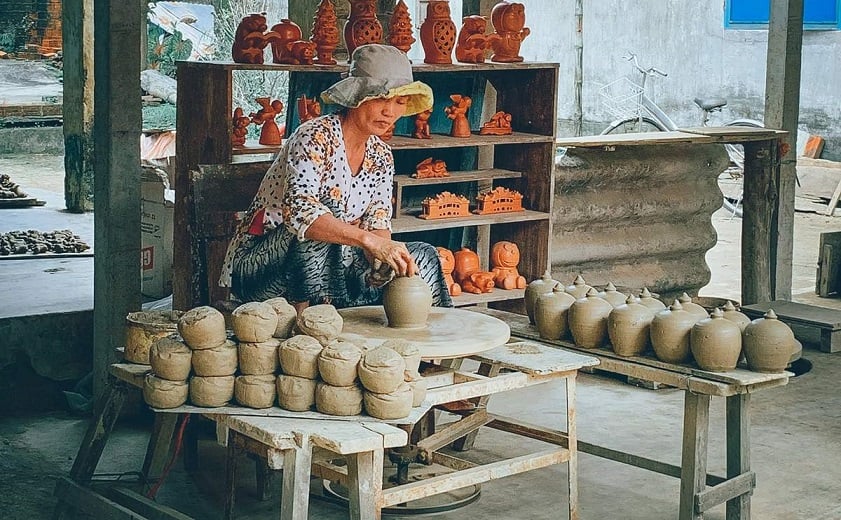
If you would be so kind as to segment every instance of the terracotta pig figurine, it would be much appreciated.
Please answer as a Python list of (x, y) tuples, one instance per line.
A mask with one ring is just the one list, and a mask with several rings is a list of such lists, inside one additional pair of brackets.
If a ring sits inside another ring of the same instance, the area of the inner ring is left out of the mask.
[(478, 254), (467, 248), (463, 248), (454, 254), (455, 260), (454, 278), (460, 284), (463, 291), (476, 294), (492, 292), (495, 285), (493, 272), (480, 271), (480, 264)]
[(507, 241), (499, 241), (493, 245), (491, 252), (492, 270), (494, 277), (494, 281), (497, 286), (507, 290), (516, 289), (524, 289), (526, 286), (526, 279), (519, 274), (517, 267), (520, 260), (520, 253), (517, 244)]
[(452, 274), (455, 267), (455, 258), (452, 252), (448, 249), (441, 247), (435, 248), (438, 252), (445, 283), (451, 296), (458, 296), (462, 294), (461, 286), (457, 283), (455, 281)]

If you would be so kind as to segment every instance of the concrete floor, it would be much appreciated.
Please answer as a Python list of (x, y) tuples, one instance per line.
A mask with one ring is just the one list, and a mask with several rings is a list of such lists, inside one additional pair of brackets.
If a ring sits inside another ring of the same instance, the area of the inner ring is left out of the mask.
[[(752, 467), (759, 483), (752, 500), (753, 518), (765, 520), (841, 520), (841, 500), (836, 489), (841, 478), (841, 408), (835, 379), (841, 371), (841, 354), (823, 354), (807, 344), (804, 356), (815, 364), (812, 371), (791, 380), (788, 386), (755, 393), (752, 397)], [(606, 376), (581, 374), (578, 395), (579, 439), (679, 465), (683, 403), (683, 393), (672, 389), (645, 390)], [(0, 418), (0, 510), (7, 519), (47, 518), (54, 504), (52, 493), (55, 477), (67, 475), (87, 425), (87, 418), (63, 412)], [(579, 463), (580, 505), (583, 519), (676, 519), (679, 480), (582, 454)], [(564, 479), (566, 468), (548, 468), (486, 484), (480, 500), (462, 510), (443, 514), (439, 518), (565, 519)], [(221, 518), (223, 451), (210, 437), (200, 443), (200, 471), (188, 475), (178, 462), (158, 495), (158, 501), (198, 518)], [(794, 299), (841, 309), (840, 299), (818, 299), (813, 296), (818, 233), (841, 228), (841, 219), (797, 213), (795, 231)], [(136, 398), (117, 428), (97, 471), (105, 478), (140, 469), (152, 420)], [(706, 257), (714, 275), (701, 295), (738, 298), (739, 221), (719, 212), (713, 218), (720, 242)], [(543, 425), (559, 426), (565, 418), (560, 405), (564, 395), (561, 385), (550, 384), (494, 397), (489, 410)], [(278, 515), (278, 501), (261, 502), (256, 499), (252, 467), (241, 463), (236, 518), (272, 518)], [(478, 461), (519, 454), (539, 443), (512, 439), (507, 434), (482, 430), (476, 448), (465, 456)], [(724, 400), (712, 399), (709, 472), (719, 474), (724, 472)], [(55, 189), (55, 182), (12, 170), (15, 180), (40, 197)], [(309, 517), (328, 520), (348, 517), (345, 510), (335, 505), (312, 500)], [(66, 217), (59, 201), (25, 211), (55, 211), (58, 223)], [(0, 231), (21, 228), (20, 221), (15, 224), (4, 210)], [(724, 519), (724, 507), (718, 507), (705, 516), (709, 519)], [(0, 155), (0, 172), (9, 170), (14, 160)], [(24, 306), (23, 299), (2, 298), (8, 308)], [(85, 224), (62, 224), (82, 235)], [(15, 213), (32, 221), (36, 213)], [(43, 160), (59, 169), (56, 158)]]

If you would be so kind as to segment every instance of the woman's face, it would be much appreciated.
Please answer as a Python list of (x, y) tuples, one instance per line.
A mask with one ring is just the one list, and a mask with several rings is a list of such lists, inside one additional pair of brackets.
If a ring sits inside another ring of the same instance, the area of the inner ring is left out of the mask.
[(379, 98), (366, 101), (356, 108), (349, 109), (349, 115), (359, 127), (365, 130), (371, 135), (381, 136), (401, 117), (406, 113), (409, 98), (406, 96), (398, 96), (385, 99)]

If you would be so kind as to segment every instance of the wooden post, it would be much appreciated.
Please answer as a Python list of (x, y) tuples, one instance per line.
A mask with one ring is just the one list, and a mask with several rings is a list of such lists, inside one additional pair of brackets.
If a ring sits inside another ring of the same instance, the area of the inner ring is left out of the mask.
[(93, 183), (94, 176), (93, 153), (94, 80), (93, 11), (93, 0), (64, 0), (62, 4), (62, 41), (64, 61), (63, 68), (63, 129), (65, 144), (65, 179), (64, 184), (66, 210), (75, 213), (93, 209)]
[(140, 133), (141, 129), (140, 88), (138, 73), (139, 53), (140, 5), (137, 1), (124, 3), (94, 0), (95, 76), (94, 98), (96, 117), (94, 124), (94, 191), (97, 208), (94, 217), (96, 255), (94, 259), (94, 395), (100, 397), (107, 383), (108, 365), (114, 360), (114, 348), (124, 342), (126, 314), (140, 309)]
[(765, 126), (790, 132), (784, 140), (789, 146), (789, 150), (782, 158), (778, 192), (778, 209), (773, 222), (773, 240), (771, 252), (772, 271), (770, 299), (791, 299), (794, 208), (796, 174), (796, 145), (800, 86), (803, 13), (803, 0), (771, 0), (767, 54), (764, 120)]
[(744, 142), (745, 153), (742, 234), (742, 285), (741, 296), (743, 305), (772, 301), (773, 287), (775, 229), (773, 224), (779, 211), (779, 165), (777, 159), (777, 146), (771, 141)]

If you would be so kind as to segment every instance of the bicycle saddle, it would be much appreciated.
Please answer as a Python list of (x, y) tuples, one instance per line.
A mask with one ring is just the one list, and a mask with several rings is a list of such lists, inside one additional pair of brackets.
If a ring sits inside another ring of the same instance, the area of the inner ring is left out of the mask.
[(727, 105), (727, 100), (720, 98), (713, 98), (709, 99), (695, 98), (694, 101), (699, 107), (706, 111), (711, 111), (723, 107)]

